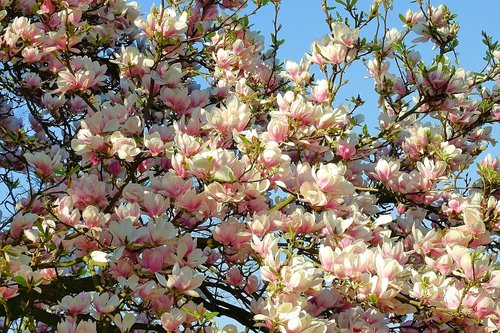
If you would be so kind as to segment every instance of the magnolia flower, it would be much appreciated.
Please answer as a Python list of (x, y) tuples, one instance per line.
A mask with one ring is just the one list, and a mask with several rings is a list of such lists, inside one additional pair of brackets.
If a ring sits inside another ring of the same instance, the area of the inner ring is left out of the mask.
[(314, 288), (318, 287), (321, 282), (321, 280), (318, 273), (311, 262), (307, 262), (303, 257), (296, 257), (292, 259), (291, 264), (285, 268), (282, 272), (282, 276), (285, 283), (287, 289), (294, 292), (306, 292)]
[(0, 299), (5, 302), (6, 301), (18, 295), (18, 287), (17, 285), (14, 285), (10, 286), (0, 286)]
[(98, 228), (104, 226), (109, 220), (111, 215), (102, 213), (97, 207), (90, 205), (86, 207), (82, 213), (82, 217), (85, 222), (86, 226), (90, 228)]
[(109, 230), (113, 237), (113, 242), (116, 244), (127, 244), (135, 241), (135, 240), (145, 236), (147, 233), (147, 229), (143, 227), (139, 228), (136, 228), (133, 221), (130, 219), (126, 219), (120, 222), (116, 221), (111, 222), (109, 226)]
[(378, 179), (384, 183), (385, 183), (389, 182), (392, 178), (396, 176), (399, 171), (400, 167), (400, 165), (399, 161), (389, 161), (385, 159), (380, 159), (377, 163), (374, 176)]
[(24, 61), (25, 61), (29, 63), (34, 62), (39, 62), (43, 55), (37, 48), (31, 47), (27, 47), (23, 49), (22, 54)]
[(342, 45), (349, 48), (353, 46), (357, 40), (359, 35), (359, 28), (353, 29), (349, 28), (345, 23), (341, 22), (334, 22), (331, 26), (332, 29), (333, 41)]
[(328, 82), (325, 80), (319, 80), (313, 88), (311, 94), (311, 95), (310, 99), (318, 103), (323, 103), (327, 101), (329, 96), (328, 91)]
[(183, 12), (179, 18), (173, 8), (164, 8), (166, 9), (161, 11), (162, 15), (158, 15), (158, 12), (154, 12), (147, 15), (145, 23), (142, 18), (138, 18), (136, 22), (137, 26), (145, 30), (146, 34), (152, 36), (156, 31), (164, 37), (171, 38), (178, 36), (187, 30), (187, 12)]
[(130, 46), (126, 47), (122, 46), (121, 52), (117, 54), (116, 60), (111, 61), (120, 64), (125, 75), (128, 76), (139, 75), (145, 73), (148, 69), (154, 65), (154, 60), (149, 58), (145, 55), (140, 52), (136, 47)]
[(163, 214), (170, 206), (170, 201), (168, 198), (166, 199), (160, 194), (156, 194), (151, 192), (147, 192), (149, 193), (144, 194), (142, 206), (145, 210), (151, 217), (155, 218)]
[(160, 318), (163, 327), (167, 332), (175, 331), (185, 322), (186, 318), (186, 312), (182, 310), (177, 308), (173, 308), (168, 312), (163, 313)]
[(163, 244), (169, 240), (174, 238), (177, 234), (177, 230), (171, 223), (166, 221), (162, 219), (156, 219), (158, 220), (151, 221), (147, 224), (147, 228), (149, 233), (147, 237), (148, 242), (159, 244)]
[(140, 257), (137, 262), (147, 271), (154, 273), (158, 272), (162, 269), (164, 262), (164, 255), (159, 247), (154, 249), (147, 249), (142, 252)]
[(30, 229), (33, 224), (39, 217), (37, 214), (28, 213), (26, 214), (21, 214), (14, 217), (11, 227), (10, 232), (12, 236), (16, 238), (20, 236), (23, 229)]
[(239, 132), (243, 131), (247, 125), (250, 119), (250, 113), (246, 104), (240, 102), (235, 96), (232, 96), (227, 99), (226, 105), (222, 105), (219, 107), (213, 107), (205, 113), (209, 125), (223, 133), (229, 133), (235, 130)]
[(137, 148), (135, 140), (131, 138), (127, 138), (120, 132), (116, 131), (111, 135), (110, 140), (112, 146), (111, 150), (111, 154), (117, 154), (120, 159), (130, 162), (132, 161), (134, 157), (140, 153), (140, 149)]
[(336, 164), (330, 163), (325, 165), (321, 165), (318, 167), (314, 167), (311, 171), (312, 176), (315, 181), (317, 185), (323, 192), (335, 195), (348, 195), (354, 193), (354, 186), (343, 177), (346, 171), (346, 167), (341, 164)]
[(68, 188), (68, 192), (74, 204), (74, 206), (80, 209), (84, 209), (90, 205), (95, 206), (99, 208), (103, 208), (107, 205), (106, 192), (106, 188), (105, 184), (98, 179), (97, 175), (93, 174), (85, 175), (82, 177), (73, 181), (72, 187)]
[(194, 289), (200, 286), (204, 280), (204, 276), (200, 275), (194, 277), (194, 272), (191, 268), (186, 266), (181, 268), (179, 266), (176, 262), (166, 284), (170, 288), (175, 289), (187, 295), (195, 297), (199, 297), (199, 294)]
[[(230, 316), (248, 329), (277, 333), (421, 332), (428, 333), (445, 331), (492, 332), (500, 330), (500, 272), (496, 252), (500, 222), (500, 202), (496, 183), (500, 160), (489, 155), (480, 163), (477, 180), (459, 180), (483, 150), (494, 142), (494, 121), (500, 119), (500, 80), (496, 67), (500, 54), (492, 40), (485, 76), (461, 68), (441, 53), (456, 44), (455, 18), (446, 6), (433, 7), (423, 2), (419, 12), (406, 12), (404, 30), (385, 28), (374, 36), (364, 24), (391, 9), (391, 0), (372, 0), (367, 16), (354, 21), (346, 17), (331, 18), (331, 33), (313, 42), (309, 53), (298, 63), (287, 61), (281, 67), (258, 33), (251, 31), (244, 0), (201, 1), (173, 0), (142, 18), (137, 4), (121, 0), (0, 0), (0, 60), (4, 67), (0, 105), (0, 221), (0, 303), (6, 305), (0, 325), (37, 332), (88, 333), (104, 330), (121, 332), (144, 331), (235, 333), (240, 329), (218, 317)], [(360, 110), (366, 93), (346, 72), (364, 61), (379, 101), (368, 98), (381, 128), (365, 127)], [(417, 53), (426, 48), (410, 43), (414, 32), (419, 41), (435, 42), (437, 57)], [(354, 96), (349, 105), (338, 105), (339, 88)]]
[(321, 58), (320, 62), (334, 65), (338, 65), (345, 61), (348, 53), (347, 47), (341, 44), (335, 43), (334, 39), (332, 39), (325, 45), (315, 45), (315, 50), (317, 54), (316, 58)]
[(105, 293), (101, 294), (94, 293), (93, 296), (93, 305), (97, 314), (101, 315), (113, 312), (115, 308), (119, 305), (120, 301), (119, 297), (115, 294), (111, 295), (109, 293)]
[(105, 264), (109, 262), (109, 254), (102, 251), (97, 251), (97, 250), (91, 252), (91, 259), (97, 263)]
[(91, 294), (86, 292), (82, 292), (77, 295), (73, 297), (69, 295), (63, 297), (61, 301), (59, 302), (59, 306), (66, 312), (73, 316), (80, 314), (88, 313), (90, 310)]
[(133, 325), (136, 321), (136, 317), (134, 314), (130, 313), (126, 313), (123, 317), (118, 313), (113, 317), (113, 321), (120, 331), (122, 333), (128, 333)]
[(465, 207), (463, 210), (463, 220), (468, 229), (472, 234), (477, 235), (484, 233), (486, 230), (486, 228), (483, 220), (482, 215), (479, 210), (479, 209), (472, 207)]
[(324, 192), (320, 190), (316, 183), (310, 182), (306, 182), (301, 185), (300, 189), (300, 193), (302, 196), (304, 201), (308, 202), (312, 205), (317, 206), (324, 206), (328, 203), (328, 199)]
[(151, 133), (145, 134), (144, 139), (144, 145), (147, 149), (148, 147), (148, 152), (154, 157), (163, 154), (165, 151), (165, 144), (162, 139), (159, 133), (158, 132), (155, 132)]
[(84, 91), (97, 85), (101, 84), (108, 78), (105, 74), (107, 70), (107, 65), (102, 65), (96, 61), (92, 61), (88, 56), (81, 57), (79, 56), (70, 60), (70, 64), (71, 70), (67, 69), (60, 72), (57, 82), (58, 87), (57, 92), (64, 93), (69, 90), (79, 90)]

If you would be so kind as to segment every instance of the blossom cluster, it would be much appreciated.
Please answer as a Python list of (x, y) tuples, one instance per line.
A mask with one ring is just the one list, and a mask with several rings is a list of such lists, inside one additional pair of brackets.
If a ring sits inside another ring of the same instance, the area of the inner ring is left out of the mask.
[[(500, 267), (498, 260), (500, 225), (500, 159), (489, 154), (478, 162), (479, 155), (495, 143), (492, 124), (500, 122), (500, 46), (486, 36), (486, 63), (481, 74), (460, 68), (452, 58), (459, 27), (449, 7), (421, 3), (401, 17), (404, 24), (369, 36), (371, 25), (385, 26), (392, 7), (390, 1), (375, 1), (364, 13), (347, 0), (341, 21), (330, 7), (323, 6), (331, 33), (312, 42), (311, 48), (301, 61), (280, 63), (277, 21), (270, 48), (248, 22), (253, 13), (268, 5), (278, 14), (280, 1), (170, 1), (142, 16), (137, 4), (118, 0), (53, 1), (5, 0), (0, 1), (0, 174), (6, 194), (0, 206), (0, 319), (6, 330), (71, 333), (116, 332), (236, 332), (241, 328), (287, 333), (382, 332), (492, 332), (500, 330)], [(378, 128), (365, 125), (361, 95), (342, 104), (339, 94), (349, 86), (344, 76), (355, 62), (364, 62), (378, 98)], [(229, 317), (239, 325), (221, 325), (220, 317)], [(420, 52), (432, 53), (431, 61), (424, 60)], [(475, 167), (477, 177), (465, 173)]]

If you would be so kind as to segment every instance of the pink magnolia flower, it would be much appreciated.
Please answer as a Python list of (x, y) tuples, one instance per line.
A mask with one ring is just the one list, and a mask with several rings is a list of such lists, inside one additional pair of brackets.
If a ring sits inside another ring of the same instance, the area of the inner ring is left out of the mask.
[(93, 296), (93, 300), (92, 303), (94, 307), (97, 314), (101, 315), (113, 312), (115, 308), (119, 305), (120, 301), (119, 297), (115, 294), (111, 295), (109, 293), (105, 293), (99, 294), (95, 293)]
[(66, 196), (59, 199), (55, 202), (57, 217), (61, 222), (71, 226), (76, 225), (80, 223), (81, 215), (79, 209), (76, 209), (73, 198), (70, 196)]
[(98, 177), (94, 174), (90, 174), (82, 177), (73, 181), (72, 187), (68, 189), (68, 194), (70, 195), (75, 207), (82, 209), (90, 205), (102, 208), (106, 206), (108, 202), (106, 196), (106, 187), (104, 182), (99, 181)]
[(63, 321), (57, 324), (57, 332), (64, 333), (76, 333), (76, 329), (77, 325), (76, 320), (72, 317), (70, 317)]
[(117, 221), (110, 222), (109, 229), (113, 237), (113, 244), (127, 244), (133, 242), (138, 239), (145, 236), (147, 233), (147, 229), (144, 227), (136, 228), (133, 221), (129, 219), (127, 219), (119, 222)]
[(163, 154), (165, 151), (166, 146), (158, 132), (155, 132), (151, 133), (145, 134), (144, 141), (144, 145), (147, 149), (148, 147), (148, 151), (153, 157)]
[(185, 294), (190, 296), (199, 297), (199, 293), (194, 290), (201, 285), (205, 277), (201, 275), (194, 276), (194, 272), (191, 268), (187, 266), (180, 268), (177, 262), (174, 266), (167, 282), (167, 287), (175, 289)]
[(381, 256), (376, 258), (376, 272), (379, 277), (388, 279), (390, 281), (394, 281), (403, 271), (403, 266), (393, 259), (383, 259)]
[(389, 161), (385, 159), (380, 159), (377, 163), (376, 167), (375, 168), (375, 176), (381, 181), (385, 183), (386, 183), (396, 176), (399, 171), (400, 165), (399, 161)]
[(86, 292), (82, 292), (74, 297), (68, 295), (62, 298), (63, 299), (59, 302), (59, 306), (66, 312), (72, 316), (77, 316), (75, 315), (87, 313), (90, 311), (90, 304), (92, 299), (90, 294)]
[(472, 234), (477, 235), (484, 233), (486, 230), (482, 215), (478, 209), (473, 207), (467, 207), (463, 209), (463, 217), (464, 223), (468, 229)]
[(122, 316), (120, 313), (115, 314), (114, 318), (113, 316), (113, 321), (120, 331), (124, 333), (129, 332), (132, 326), (135, 324), (136, 320), (136, 316), (129, 312)]
[(485, 294), (481, 294), (476, 300), (474, 303), (475, 303), (473, 307), (475, 314), (478, 318), (484, 318), (488, 316), (493, 315), (496, 313), (496, 305), (492, 298)]
[(179, 197), (183, 195), (187, 191), (192, 188), (192, 180), (190, 179), (185, 180), (171, 172), (169, 172), (159, 177), (151, 178), (152, 185), (152, 189), (156, 192), (174, 199)]
[(317, 185), (323, 192), (335, 195), (348, 195), (354, 193), (354, 186), (343, 177), (346, 171), (346, 167), (340, 163), (338, 164), (329, 163), (325, 165), (321, 165), (312, 169), (312, 176), (315, 181)]
[(347, 47), (341, 44), (335, 43), (332, 39), (325, 45), (318, 45), (317, 48), (319, 52), (318, 56), (322, 58), (324, 62), (329, 64), (336, 65), (340, 64), (345, 61), (348, 53)]
[(280, 148), (278, 143), (273, 141), (269, 141), (265, 146), (265, 148), (260, 158), (260, 160), (266, 167), (270, 169), (277, 166), (283, 161), (282, 156), (282, 152)]
[(223, 222), (213, 230), (213, 234), (214, 240), (222, 244), (226, 245), (230, 244), (237, 247), (248, 242), (251, 238), (251, 234), (247, 230), (244, 224), (238, 222), (234, 219), (232, 219)]
[(184, 155), (188, 157), (192, 156), (198, 153), (202, 147), (202, 145), (197, 141), (195, 137), (189, 135), (184, 133), (177, 133), (174, 138), (174, 141), (176, 145), (176, 148)]
[(289, 127), (288, 123), (285, 118), (276, 118), (271, 120), (267, 128), (269, 136), (270, 139), (274, 141), (279, 143), (285, 140), (287, 137), (289, 131)]
[(145, 31), (147, 35), (151, 36), (156, 32), (160, 33), (163, 37), (172, 38), (181, 34), (187, 30), (187, 12), (183, 12), (181, 16), (178, 18), (176, 12), (171, 8), (167, 8), (161, 12), (163, 14), (161, 16), (156, 13), (152, 13), (148, 14), (145, 22), (141, 19), (139, 19), (137, 25)]
[(355, 147), (357, 142), (350, 142), (342, 140), (338, 144), (338, 149), (337, 151), (340, 156), (345, 160), (346, 160), (352, 157), (356, 154), (356, 149)]
[(204, 210), (206, 200), (208, 200), (206, 193), (197, 194), (195, 190), (189, 190), (176, 200), (176, 206), (177, 206), (191, 212), (195, 212)]
[(345, 23), (341, 22), (335, 22), (331, 25), (333, 37), (333, 41), (342, 45), (349, 48), (353, 46), (357, 40), (359, 36), (359, 28), (353, 29), (349, 28)]
[(150, 67), (152, 67), (154, 63), (153, 59), (148, 58), (148, 57), (140, 52), (137, 48), (132, 46), (122, 47), (121, 51), (117, 54), (117, 58), (114, 62), (119, 64), (125, 77), (136, 76), (143, 76), (147, 72), (148, 72)]
[(23, 57), (25, 62), (31, 63), (40, 61), (43, 55), (37, 48), (33, 47), (27, 47), (23, 49), (22, 54)]
[(36, 73), (28, 72), (25, 76), (24, 80), (26, 85), (26, 87), (33, 89), (35, 88), (39, 88), (41, 85), (41, 77)]
[(279, 239), (275, 235), (274, 233), (269, 233), (264, 236), (263, 240), (260, 240), (257, 236), (253, 235), (251, 245), (252, 248), (260, 257), (265, 258), (270, 254), (273, 256), (275, 256), (278, 249), (278, 243)]
[(174, 239), (177, 233), (177, 229), (173, 225), (173, 224), (162, 219), (156, 219), (156, 220), (148, 222), (147, 227), (149, 234), (145, 237), (145, 241), (160, 245), (160, 244), (164, 244), (169, 240)]
[(119, 158), (126, 161), (131, 162), (135, 156), (136, 156), (140, 153), (140, 149), (137, 146), (135, 140), (126, 137), (120, 132), (116, 131), (111, 135), (110, 139), (112, 146), (111, 150), (111, 154), (117, 154)]
[(21, 214), (14, 217), (11, 227), (10, 232), (11, 236), (15, 238), (21, 237), (20, 236), (23, 230), (32, 228), (33, 223), (40, 217), (36, 214), (28, 213), (26, 214)]
[(329, 94), (328, 91), (328, 82), (325, 80), (319, 80), (316, 84), (312, 89), (310, 99), (318, 103), (324, 103), (328, 101)]
[(118, 313), (113, 317), (113, 321), (120, 331), (121, 332), (125, 333), (129, 332), (132, 327), (135, 323), (137, 318), (136, 318), (135, 314), (128, 312), (123, 315), (123, 314)]
[(235, 286), (239, 286), (243, 281), (243, 277), (238, 267), (234, 266), (227, 272), (227, 276), (226, 281), (231, 285)]
[(10, 286), (0, 286), (0, 298), (2, 301), (6, 301), (18, 295), (18, 287), (17, 285), (14, 285)]
[(160, 194), (156, 194), (154, 193), (151, 192), (144, 194), (142, 206), (144, 208), (148, 215), (155, 218), (165, 213), (170, 206), (170, 201), (168, 198), (166, 199)]
[(281, 275), (287, 289), (288, 290), (296, 292), (306, 292), (312, 289), (316, 289), (320, 285), (322, 280), (319, 276), (318, 272), (312, 263), (305, 261), (303, 257), (297, 257), (292, 259), (292, 261), (289, 266), (285, 266), (281, 271)]
[(246, 104), (240, 102), (235, 96), (232, 96), (227, 99), (226, 105), (222, 105), (219, 107), (213, 107), (206, 112), (207, 121), (209, 126), (218, 130), (223, 133), (229, 133), (235, 130), (239, 132), (243, 131), (247, 125), (250, 119), (250, 113)]
[(133, 274), (134, 270), (134, 267), (132, 262), (128, 259), (121, 259), (119, 260), (111, 263), (110, 266), (110, 271), (111, 275), (115, 278), (122, 277), (129, 277)]
[(456, 286), (452, 286), (448, 288), (447, 289), (445, 293), (444, 300), (444, 301), (447, 307), (451, 309), (457, 309), (461, 305), (461, 301), (464, 290), (460, 290), (455, 287)]
[(185, 322), (186, 318), (186, 312), (180, 309), (174, 308), (167, 312), (166, 312), (162, 314), (160, 319), (162, 324), (162, 326), (165, 330), (169, 332), (176, 331), (178, 330), (180, 325), (181, 325)]
[(41, 101), (44, 106), (50, 111), (54, 111), (59, 109), (60, 107), (66, 103), (66, 99), (63, 94), (59, 96), (53, 95), (49, 93), (45, 93), (42, 97)]
[(256, 292), (259, 288), (259, 280), (257, 276), (253, 275), (252, 275), (248, 277), (247, 282), (247, 283), (244, 289), (248, 294), (252, 294)]
[(277, 214), (271, 214), (273, 215), (269, 216), (266, 214), (259, 215), (255, 214), (254, 215), (252, 220), (248, 222), (248, 227), (252, 234), (257, 236), (260, 237), (264, 237), (273, 227), (271, 216), (275, 216)]
[(85, 222), (86, 226), (90, 228), (98, 228), (103, 226), (106, 225), (110, 218), (110, 214), (105, 214), (100, 211), (97, 207), (90, 205), (86, 207), (82, 213), (82, 217)]
[(158, 272), (162, 270), (164, 262), (164, 255), (159, 247), (152, 249), (147, 249), (142, 252), (138, 261), (139, 264), (146, 270), (152, 273)]
[(308, 58), (304, 56), (299, 64), (293, 61), (286, 61), (285, 63), (286, 75), (284, 72), (283, 74), (293, 81), (296, 84), (300, 86), (310, 82), (311, 78), (311, 74), (309, 71), (311, 62)]
[(172, 89), (164, 86), (161, 90), (159, 98), (166, 104), (169, 109), (176, 112), (181, 115), (189, 114), (191, 101), (188, 95), (188, 89)]
[(107, 70), (107, 65), (102, 65), (86, 56), (82, 57), (78, 56), (70, 60), (71, 71), (69, 69), (59, 72), (59, 77), (57, 81), (58, 88), (57, 91), (64, 93), (69, 90), (79, 90), (84, 91), (97, 85), (101, 84), (108, 78), (105, 74)]

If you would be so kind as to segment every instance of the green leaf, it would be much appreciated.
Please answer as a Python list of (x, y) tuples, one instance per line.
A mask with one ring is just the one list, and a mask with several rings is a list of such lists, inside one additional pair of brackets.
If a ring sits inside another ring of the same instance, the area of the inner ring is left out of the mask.
[(362, 132), (365, 136), (369, 136), (368, 126), (365, 124), (362, 128)]
[(240, 138), (243, 142), (244, 143), (250, 146), (252, 146), (252, 142), (247, 139), (244, 135), (240, 134), (239, 136)]
[(189, 310), (189, 308), (185, 306), (183, 306), (182, 309), (185, 313), (191, 316), (191, 317), (198, 318), (199, 315), (198, 312)]
[(345, 7), (347, 7), (347, 5), (344, 1), (340, 0), (335, 0), (335, 2), (340, 4), (344, 6)]
[(15, 279), (16, 283), (21, 286), (23, 287), (27, 287), (27, 281), (23, 278), (25, 277), (20, 276), (16, 276)]
[(79, 168), (81, 167), (77, 166), (73, 168), (67, 173), (67, 175), (68, 177), (76, 173), (81, 169)]
[(206, 311), (204, 316), (205, 316), (206, 319), (210, 320), (218, 316), (220, 314), (217, 312), (212, 312)]
[(204, 30), (203, 31), (203, 26), (201, 23), (197, 25), (197, 29), (198, 33), (203, 34)]
[(10, 189), (15, 189), (19, 187), (20, 185), (20, 181), (19, 179), (7, 178), (6, 177), (3, 179), (6, 186)]
[(240, 18), (240, 20), (239, 20), (241, 25), (245, 28), (247, 28), (249, 24), (249, 20), (248, 16), (243, 16), (245, 17)]
[(356, 4), (357, 2), (357, 0), (347, 0), (347, 6), (352, 9)]

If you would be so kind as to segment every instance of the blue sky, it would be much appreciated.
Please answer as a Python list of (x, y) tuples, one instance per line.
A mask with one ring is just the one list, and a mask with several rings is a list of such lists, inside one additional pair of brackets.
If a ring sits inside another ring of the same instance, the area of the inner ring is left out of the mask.
[[(459, 48), (462, 65), (466, 67), (475, 67), (477, 60), (482, 58), (484, 49), (481, 39), (481, 31), (484, 30), (500, 40), (500, 31), (498, 23), (500, 10), (500, 0), (477, 0), (473, 1), (463, 0), (447, 0), (445, 1), (432, 1), (436, 7), (440, 2), (448, 6), (452, 12), (458, 14), (457, 20), (461, 27), (459, 35), (461, 44)], [(283, 25), (281, 33), (286, 40), (281, 51), (281, 57), (298, 61), (304, 52), (309, 52), (311, 41), (328, 33), (328, 28), (324, 20), (324, 15), (321, 9), (321, 0), (302, 1), (298, 0), (282, 0), (280, 18)], [(272, 6), (268, 6), (265, 11), (261, 12), (254, 21), (256, 30), (262, 31), (267, 41), (271, 30)], [(396, 0), (394, 14), (404, 13), (410, 8), (416, 10), (417, 6), (409, 0)], [(402, 24), (397, 15), (393, 14), (390, 27), (402, 28)], [(358, 0), (359, 8), (368, 8), (373, 1), (369, 0)], [(329, 0), (329, 4), (334, 4), (334, 0)], [(144, 5), (149, 1), (143, 1)]]
[[(485, 30), (495, 40), (500, 40), (500, 31), (498, 24), (500, 9), (500, 0), (444, 0), (442, 1), (433, 1), (433, 5), (437, 6), (441, 3), (445, 4), (453, 13), (458, 15), (457, 21), (460, 25), (458, 54), (461, 66), (467, 69), (478, 71), (482, 68), (485, 48), (482, 42), (481, 30)], [(311, 43), (329, 32), (321, 6), (322, 0), (282, 0), (279, 20), (283, 27), (279, 34), (280, 39), (285, 39), (285, 44), (281, 46), (278, 56), (280, 60), (292, 60), (299, 62), (305, 52), (310, 52)], [(369, 74), (364, 66), (360, 63), (351, 68), (348, 77), (350, 81), (343, 93), (339, 94), (339, 99), (333, 103), (337, 105), (344, 103), (345, 99), (358, 94), (367, 102), (361, 110), (363, 112), (371, 129), (377, 126), (377, 97), (373, 91), (373, 80), (364, 78)], [(260, 31), (268, 45), (272, 31), (273, 5), (268, 5), (249, 20), (254, 25), (253, 30)], [(389, 19), (389, 28), (395, 27), (401, 29), (403, 24), (398, 17), (399, 12), (403, 14), (409, 9), (418, 10), (417, 5), (410, 0), (395, 0), (395, 9)], [(147, 13), (153, 3), (159, 4), (162, 0), (138, 0), (142, 13)], [(358, 7), (367, 10), (373, 2), (372, 0), (358, 0)], [(489, 148), (487, 152), (495, 156), (500, 156), (500, 143), (495, 147)], [(494, 129), (494, 137), (500, 142), (500, 126), (496, 125)], [(432, 43), (426, 45), (428, 51), (432, 50)], [(335, 4), (334, 0), (328, 0), (330, 6)], [(424, 57), (426, 49), (420, 49)]]
[[(445, 0), (443, 1), (432, 1), (436, 7), (440, 2), (448, 6), (452, 12), (458, 14), (458, 21), (462, 27), (459, 34), (461, 43), (459, 49), (463, 67), (473, 67), (477, 60), (482, 58), (483, 45), (481, 41), (481, 31), (485, 30), (491, 35), (500, 40), (500, 30), (498, 26), (500, 7), (500, 0)], [(284, 25), (279, 35), (287, 40), (279, 52), (282, 59), (299, 61), (304, 52), (310, 52), (310, 45), (313, 40), (328, 33), (328, 28), (324, 20), (324, 15), (321, 9), (321, 0), (282, 0), (279, 20)], [(273, 9), (271, 4), (264, 8), (251, 21), (254, 25), (254, 30), (261, 31), (269, 43), (272, 26)], [(404, 13), (409, 8), (416, 10), (417, 6), (409, 0), (395, 0), (395, 13)], [(142, 13), (147, 13), (153, 3), (160, 4), (162, 0), (136, 0), (140, 6)], [(371, 0), (358, 0), (358, 8), (368, 8), (374, 2)], [(393, 15), (392, 26), (400, 29), (402, 24), (397, 15)], [(329, 0), (329, 5), (335, 4), (333, 0)]]

